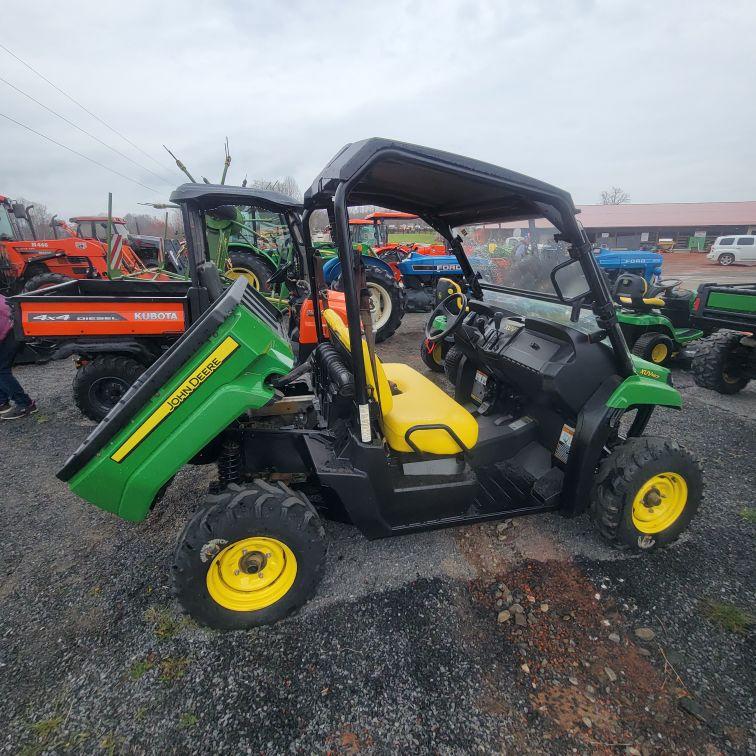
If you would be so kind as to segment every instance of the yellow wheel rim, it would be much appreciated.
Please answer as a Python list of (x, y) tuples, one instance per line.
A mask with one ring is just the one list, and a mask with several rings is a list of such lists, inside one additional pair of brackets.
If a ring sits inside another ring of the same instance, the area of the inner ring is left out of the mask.
[(206, 581), (208, 592), (214, 601), (229, 610), (244, 612), (260, 610), (279, 601), (292, 588), (297, 572), (297, 563), (294, 554), (287, 545), (273, 538), (257, 536), (240, 540), (227, 546), (214, 557), (207, 574)]
[(638, 491), (633, 501), (632, 510), (632, 522), (639, 532), (648, 534), (659, 533), (667, 529), (680, 517), (687, 503), (688, 489), (685, 479), (677, 473), (666, 472), (654, 476), (645, 482)]
[(651, 357), (653, 362), (657, 364), (664, 362), (668, 356), (668, 349), (666, 345), (662, 343), (659, 343), (654, 346), (651, 352)]
[(439, 366), (443, 364), (443, 359), (441, 353), (441, 345), (436, 343), (431, 354), (434, 362)]
[(260, 289), (260, 282), (255, 273), (248, 269), (232, 267), (226, 271), (225, 276), (231, 280), (235, 280), (241, 277), (246, 278), (247, 280), (253, 288), (259, 291)]

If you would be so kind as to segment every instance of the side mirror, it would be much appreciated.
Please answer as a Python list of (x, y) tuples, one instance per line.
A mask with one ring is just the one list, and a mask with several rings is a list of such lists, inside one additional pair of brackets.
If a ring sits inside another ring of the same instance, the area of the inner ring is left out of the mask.
[(591, 293), (590, 287), (585, 277), (579, 259), (570, 259), (554, 267), (550, 275), (552, 284), (555, 292), (561, 301), (570, 304), (586, 299)]
[(29, 220), (27, 209), (23, 204), (19, 203), (14, 203), (12, 207), (13, 215), (18, 219), (25, 220)]

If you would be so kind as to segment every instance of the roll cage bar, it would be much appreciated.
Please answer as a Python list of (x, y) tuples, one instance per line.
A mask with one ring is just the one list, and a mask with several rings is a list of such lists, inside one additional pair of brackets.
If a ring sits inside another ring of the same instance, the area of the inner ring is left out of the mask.
[[(568, 192), (524, 175), (480, 161), (430, 148), (379, 138), (373, 138), (346, 145), (333, 157), (305, 193), (303, 222), (305, 247), (318, 339), (323, 339), (313, 268), (313, 250), (309, 230), (309, 218), (316, 209), (327, 209), (341, 264), (351, 344), (361, 344), (359, 291), (361, 256), (353, 254), (349, 240), (349, 206), (370, 204), (418, 216), (443, 237), (451, 248), (475, 297), (482, 298), (483, 292), (480, 281), (463, 249), (461, 238), (453, 233), (454, 228), (474, 223), (527, 220), (545, 217), (559, 230), (558, 240), (569, 243), (569, 256), (579, 262), (589, 287), (593, 310), (600, 328), (605, 331), (613, 348), (619, 374), (625, 378), (635, 372), (617, 319), (610, 291), (591, 251), (591, 244), (575, 217), (577, 211)], [(351, 354), (357, 406), (367, 405), (368, 397), (364, 362), (358, 348)], [(530, 292), (510, 289), (527, 297)]]

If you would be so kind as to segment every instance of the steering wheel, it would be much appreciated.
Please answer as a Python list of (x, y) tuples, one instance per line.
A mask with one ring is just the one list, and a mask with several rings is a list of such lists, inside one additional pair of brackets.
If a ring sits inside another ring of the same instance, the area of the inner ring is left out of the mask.
[[(432, 312), (426, 324), (425, 331), (425, 335), (427, 340), (434, 343), (442, 340), (456, 330), (461, 324), (468, 312), (468, 300), (465, 294), (458, 292), (454, 292), (441, 301)], [(440, 331), (433, 331), (433, 324), (436, 318), (442, 315), (447, 318), (447, 327)], [(459, 312), (453, 312), (448, 308), (453, 300), (459, 300)]]
[(682, 279), (670, 279), (658, 281), (655, 285), (656, 288), (662, 291), (668, 291), (677, 287), (682, 283)]

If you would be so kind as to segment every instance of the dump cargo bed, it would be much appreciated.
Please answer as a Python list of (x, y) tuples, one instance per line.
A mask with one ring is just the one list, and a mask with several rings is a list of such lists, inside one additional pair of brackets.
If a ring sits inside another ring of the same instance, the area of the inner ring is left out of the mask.
[(189, 292), (191, 285), (188, 281), (149, 281), (137, 279), (105, 280), (84, 280), (72, 281), (11, 298), (14, 315), (15, 334), (18, 341), (59, 340), (112, 337), (177, 335), (183, 333), (191, 319), (189, 309)]
[(696, 298), (692, 315), (692, 325), (706, 331), (710, 331), (722, 328), (744, 331), (752, 333), (756, 332), (756, 283), (741, 283), (727, 284), (705, 283), (698, 287)]
[(77, 495), (126, 519), (137, 520), (145, 517), (159, 490), (185, 464), (246, 410), (260, 408), (273, 398), (275, 392), (266, 381), (273, 375), (285, 375), (293, 366), (293, 355), (283, 329), (280, 313), (242, 279), (238, 279), (196, 323), (159, 359), (145, 372), (70, 458), (58, 474)]

